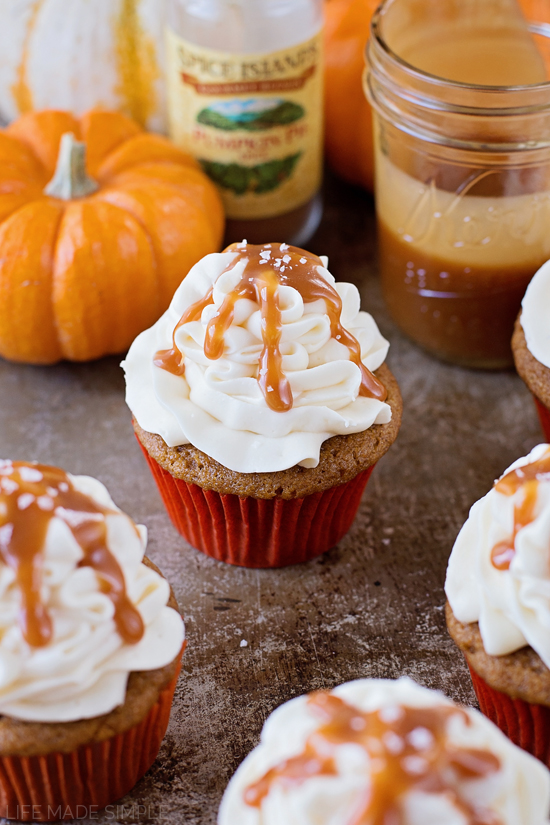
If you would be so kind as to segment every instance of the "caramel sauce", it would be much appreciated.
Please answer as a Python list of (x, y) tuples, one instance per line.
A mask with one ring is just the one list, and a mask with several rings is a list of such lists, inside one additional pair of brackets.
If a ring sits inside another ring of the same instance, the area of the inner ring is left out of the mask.
[[(260, 357), (258, 383), (268, 406), (278, 412), (285, 412), (293, 407), (292, 392), (287, 378), (283, 371), (280, 344), (282, 329), (281, 313), (278, 296), (278, 286), (286, 285), (296, 289), (306, 303), (324, 299), (333, 337), (349, 349), (351, 359), (361, 370), (360, 395), (385, 401), (387, 392), (383, 385), (361, 361), (360, 345), (356, 338), (341, 325), (342, 302), (337, 292), (317, 270), (323, 264), (318, 257), (301, 249), (283, 244), (252, 245), (242, 242), (228, 247), (225, 251), (236, 252), (237, 256), (221, 274), (233, 270), (240, 261), (246, 261), (240, 282), (225, 298), (217, 313), (207, 324), (204, 346), (205, 355), (213, 361), (222, 357), (224, 350), (224, 335), (231, 325), (237, 300), (247, 298), (259, 304), (262, 321), (263, 350)], [(184, 323), (199, 319), (204, 308), (213, 302), (213, 289), (208, 294), (185, 311), (174, 330), (172, 348), (156, 352), (154, 359), (155, 365), (176, 375), (184, 374), (183, 356), (175, 342), (175, 334)]]
[(402, 807), (403, 796), (413, 790), (445, 795), (465, 817), (470, 825), (499, 825), (499, 820), (489, 811), (474, 807), (461, 797), (456, 788), (457, 781), (483, 778), (500, 770), (500, 761), (492, 753), (483, 750), (458, 748), (447, 741), (446, 726), (452, 716), (460, 715), (469, 723), (468, 715), (459, 708), (444, 706), (421, 708), (394, 706), (371, 712), (363, 712), (330, 693), (319, 692), (309, 696), (308, 705), (325, 723), (308, 737), (303, 753), (287, 760), (272, 768), (257, 782), (247, 788), (243, 800), (250, 806), (260, 808), (273, 782), (277, 781), (287, 787), (297, 786), (313, 777), (337, 775), (336, 748), (340, 745), (353, 743), (364, 749), (369, 758), (369, 777), (358, 805), (346, 825), (404, 825), (405, 817)]
[(84, 554), (78, 565), (93, 567), (99, 578), (102, 591), (108, 595), (114, 606), (114, 619), (118, 632), (126, 644), (135, 644), (142, 638), (144, 630), (142, 618), (127, 596), (123, 572), (107, 545), (106, 515), (117, 511), (102, 507), (86, 495), (76, 490), (67, 474), (58, 468), (37, 464), (3, 461), (0, 465), (0, 560), (14, 571), (17, 585), (21, 593), (20, 626), (25, 639), (31, 647), (45, 646), (51, 640), (53, 631), (51, 618), (41, 600), (43, 553), (49, 524), (53, 516), (61, 519), (69, 528)]
[(153, 361), (154, 365), (167, 371), (175, 375), (185, 375), (184, 357), (175, 343), (175, 336), (180, 327), (189, 322), (199, 320), (204, 308), (213, 303), (213, 288), (211, 288), (203, 298), (194, 303), (184, 312), (173, 331), (172, 340), (172, 347), (169, 349), (156, 351)]
[(495, 489), (506, 496), (512, 496), (522, 489), (521, 501), (514, 506), (514, 520), (513, 533), (509, 540), (498, 542), (491, 550), (491, 561), (494, 567), (499, 570), (508, 570), (515, 555), (515, 540), (519, 531), (534, 520), (538, 491), (538, 486), (541, 481), (550, 481), (550, 449), (542, 458), (535, 462), (517, 468), (506, 475), (495, 484)]
[(512, 364), (511, 339), (515, 322), (525, 290), (537, 268), (544, 260), (498, 266), (468, 265), (423, 251), (418, 245), (407, 243), (379, 220), (379, 243), (383, 294), (391, 314), (403, 331), (429, 351), (444, 359), (468, 366), (496, 368)]

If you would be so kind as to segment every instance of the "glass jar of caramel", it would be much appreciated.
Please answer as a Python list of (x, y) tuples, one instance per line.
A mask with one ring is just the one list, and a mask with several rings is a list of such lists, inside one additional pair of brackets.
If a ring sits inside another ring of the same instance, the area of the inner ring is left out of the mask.
[(452, 362), (471, 367), (501, 368), (512, 364), (510, 341), (514, 322), (526, 287), (538, 267), (550, 257), (550, 68), (550, 3), (527, 0), (386, 0), (373, 18), (367, 53), (366, 92), (375, 112), (376, 201), (383, 294), (393, 318), (407, 335), (433, 354)]

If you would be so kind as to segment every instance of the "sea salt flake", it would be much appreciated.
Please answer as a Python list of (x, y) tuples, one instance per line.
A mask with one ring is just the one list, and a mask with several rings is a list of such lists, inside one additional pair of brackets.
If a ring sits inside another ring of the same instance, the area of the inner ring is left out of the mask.
[(419, 727), (412, 730), (408, 735), (408, 740), (415, 750), (420, 750), (420, 751), (429, 749), (433, 745), (434, 739), (433, 735), (427, 728)]
[(44, 511), (50, 511), (54, 509), (54, 502), (52, 498), (48, 496), (41, 496), (37, 498), (37, 504), (40, 509)]
[(386, 748), (390, 753), (395, 755), (400, 753), (404, 750), (405, 744), (402, 738), (392, 731), (388, 731), (383, 735), (382, 740)]
[(19, 485), (13, 480), (5, 477), (0, 480), (0, 487), (6, 494), (10, 494), (14, 492), (19, 489)]
[(30, 505), (34, 503), (36, 499), (36, 497), (30, 493), (24, 493), (20, 495), (17, 501), (17, 505), (18, 509), (23, 510), (27, 509)]
[(350, 720), (350, 725), (353, 730), (358, 731), (363, 730), (366, 726), (366, 720), (362, 717), (358, 716), (354, 717)]
[(285, 243), (281, 243), (279, 248), (281, 252), (285, 252), (289, 249), (289, 245)]
[(26, 482), (33, 482), (37, 483), (43, 480), (43, 474), (38, 470), (36, 468), (23, 466), (19, 470), (19, 474), (22, 480)]
[(241, 648), (244, 648), (248, 646), (248, 643), (245, 639), (241, 640), (240, 645)]
[(397, 721), (402, 718), (404, 714), (404, 710), (399, 706), (394, 705), (392, 706), (388, 706), (383, 708), (378, 711), (378, 715), (381, 720), (387, 724), (390, 724)]
[(418, 756), (411, 755), (409, 756), (405, 756), (402, 760), (402, 766), (406, 772), (412, 775), (421, 775), (427, 772), (429, 765), (426, 759)]
[(58, 486), (60, 491), (63, 492), (68, 492), (69, 488), (69, 486), (66, 482), (62, 481), (63, 482), (60, 482)]

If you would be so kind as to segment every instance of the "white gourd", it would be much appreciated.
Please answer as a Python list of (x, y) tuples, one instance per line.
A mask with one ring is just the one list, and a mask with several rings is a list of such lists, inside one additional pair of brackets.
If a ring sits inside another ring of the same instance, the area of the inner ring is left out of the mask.
[(8, 122), (28, 110), (48, 108), (68, 109), (78, 115), (95, 106), (122, 110), (148, 128), (158, 131), (166, 131), (164, 81), (164, 33), (166, 0), (0, 0), (0, 118)]

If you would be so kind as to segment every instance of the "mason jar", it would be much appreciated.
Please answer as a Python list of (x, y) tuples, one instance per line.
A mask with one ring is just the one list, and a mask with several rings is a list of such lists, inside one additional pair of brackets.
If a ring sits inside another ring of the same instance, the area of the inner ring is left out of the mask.
[[(382, 288), (389, 311), (400, 328), (422, 347), (442, 359), (469, 367), (502, 368), (512, 364), (510, 344), (514, 321), (527, 285), (538, 267), (550, 257), (550, 83), (546, 82), (550, 51), (550, 4), (534, 0), (521, 0), (521, 7), (503, 0), (386, 0), (373, 17), (364, 87), (375, 114), (375, 186)], [(447, 76), (438, 76), (438, 65)]]

